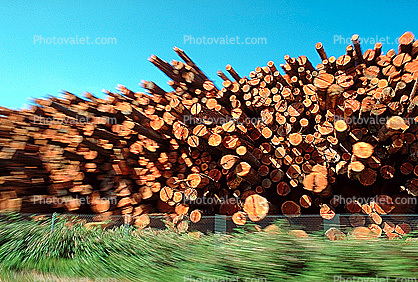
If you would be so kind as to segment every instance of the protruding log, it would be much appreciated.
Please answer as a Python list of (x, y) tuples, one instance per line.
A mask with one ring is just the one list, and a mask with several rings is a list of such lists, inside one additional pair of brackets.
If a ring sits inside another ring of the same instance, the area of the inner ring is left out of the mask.
[(328, 58), (324, 50), (323, 46), (321, 42), (317, 42), (319, 43), (316, 43), (315, 47), (322, 61), (325, 60), (329, 59)]

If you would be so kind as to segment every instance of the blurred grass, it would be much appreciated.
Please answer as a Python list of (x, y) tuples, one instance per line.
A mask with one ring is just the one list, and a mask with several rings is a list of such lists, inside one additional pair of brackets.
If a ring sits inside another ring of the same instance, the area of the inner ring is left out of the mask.
[(234, 279), (238, 276), (241, 282), (250, 277), (255, 281), (334, 281), (334, 276), (350, 277), (418, 278), (418, 242), (401, 240), (389, 241), (385, 239), (332, 241), (320, 236), (312, 236), (304, 239), (288, 235), (284, 227), (280, 227), (281, 232), (254, 232), (249, 226), (232, 235), (218, 234), (198, 236), (194, 233), (178, 234), (171, 231), (154, 231), (150, 230), (138, 231), (133, 228), (122, 227), (118, 229), (106, 230), (95, 228), (88, 230), (83, 225), (76, 223), (69, 224), (68, 220), (60, 219), (56, 222), (52, 233), (50, 219), (35, 221), (24, 220), (17, 215), (12, 215), (0, 222), (0, 281), (192, 281), (199, 278), (212, 279)]

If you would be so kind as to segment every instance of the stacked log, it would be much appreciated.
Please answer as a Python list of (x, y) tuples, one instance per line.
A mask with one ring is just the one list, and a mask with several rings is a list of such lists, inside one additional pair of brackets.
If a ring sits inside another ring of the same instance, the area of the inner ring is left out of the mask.
[[(218, 75), (223, 81), (219, 89), (180, 48), (173, 48), (183, 61), (167, 62), (154, 55), (149, 60), (170, 78), (169, 84), (174, 90), (168, 93), (153, 82), (143, 81), (141, 85), (147, 93), (135, 92), (122, 85), (117, 86), (117, 94), (104, 89), (106, 97), (101, 99), (88, 92), (83, 99), (65, 90), (60, 98), (35, 99), (31, 109), (18, 111), (0, 108), (0, 145), (0, 191), (15, 191), (16, 199), (21, 199), (22, 211), (38, 212), (39, 206), (32, 199), (48, 199), (55, 203), (51, 207), (72, 212), (94, 212), (100, 218), (114, 214), (125, 214), (140, 226), (148, 221), (140, 215), (158, 212), (177, 214), (182, 217), (189, 215), (194, 223), (204, 214), (231, 214), (238, 225), (246, 223), (246, 217), (256, 222), (269, 214), (282, 214), (293, 217), (302, 214), (318, 213), (329, 220), (338, 212), (377, 214), (389, 213), (375, 200), (391, 198), (396, 204), (397, 197), (418, 196), (418, 94), (418, 46), (412, 33), (408, 32), (401, 36), (398, 51), (391, 49), (384, 54), (380, 43), (362, 53), (358, 36), (354, 35), (344, 55), (337, 58), (327, 56), (321, 42), (315, 45), (322, 62), (314, 67), (306, 56), (292, 57), (287, 54), (279, 68), (271, 61), (242, 78), (230, 64), (226, 68), (227, 74), (219, 70)], [(342, 203), (341, 199), (377, 196), (370, 209), (362, 207), (372, 203)], [(398, 213), (414, 212), (417, 206), (398, 206)]]

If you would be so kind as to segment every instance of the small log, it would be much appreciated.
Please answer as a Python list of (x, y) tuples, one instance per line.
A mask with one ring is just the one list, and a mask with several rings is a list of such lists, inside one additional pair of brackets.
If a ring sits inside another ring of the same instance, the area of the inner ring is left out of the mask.
[(277, 185), (277, 186), (276, 190), (278, 195), (283, 196), (284, 196), (288, 195), (291, 191), (291, 187), (285, 182), (279, 182)]
[(301, 215), (301, 213), (300, 206), (296, 203), (292, 201), (287, 201), (283, 203), (281, 207), (282, 214), (288, 217), (297, 217)]
[(196, 223), (200, 221), (202, 216), (201, 212), (198, 210), (193, 210), (190, 214), (190, 218), (191, 222)]
[(335, 211), (331, 209), (332, 208), (327, 205), (328, 204), (324, 204), (320, 206), (320, 214), (323, 219), (330, 220), (334, 218), (335, 216)]
[(307, 195), (303, 195), (300, 199), (299, 202), (301, 207), (302, 206), (303, 208), (307, 208), (311, 207), (312, 203), (312, 202), (311, 198)]
[(148, 215), (146, 214), (142, 214), (135, 218), (135, 219), (134, 223), (136, 227), (140, 230), (146, 228), (150, 223), (150, 219)]
[(241, 226), (245, 225), (246, 221), (246, 214), (243, 212), (242, 211), (238, 211), (232, 215), (232, 221), (237, 225)]
[(332, 227), (325, 232), (325, 236), (331, 241), (341, 240), (345, 240), (346, 239), (346, 235), (343, 232), (336, 228)]

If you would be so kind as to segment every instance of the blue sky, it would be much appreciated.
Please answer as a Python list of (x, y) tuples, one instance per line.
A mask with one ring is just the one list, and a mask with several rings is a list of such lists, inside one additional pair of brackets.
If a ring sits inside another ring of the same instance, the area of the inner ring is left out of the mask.
[[(357, 32), (364, 39), (362, 45), (363, 50), (373, 47), (376, 36), (392, 43), (405, 31), (411, 31), (418, 37), (417, 1), (334, 1), (127, 1), (79, 1), (42, 0), (36, 1), (0, 1), (0, 105), (13, 108), (23, 108), (30, 97), (44, 97), (48, 95), (58, 95), (61, 88), (80, 95), (86, 90), (100, 96), (103, 88), (114, 90), (117, 84), (123, 84), (134, 91), (142, 91), (139, 85), (141, 80), (152, 80), (165, 89), (170, 90), (167, 84), (168, 78), (147, 60), (150, 55), (154, 54), (168, 61), (179, 59), (172, 49), (175, 46), (182, 48), (215, 83), (220, 84), (216, 71), (225, 69), (226, 64), (231, 64), (242, 77), (258, 66), (264, 66), (271, 59), (277, 64), (283, 63), (283, 56), (287, 54), (293, 56), (306, 55), (315, 66), (320, 61), (314, 47), (316, 42), (322, 42), (328, 55), (342, 56), (348, 43), (344, 40)], [(267, 44), (191, 44), (185, 41), (185, 35), (196, 39), (205, 37), (215, 39), (239, 37), (242, 42), (247, 38), (266, 38)], [(90, 38), (90, 42), (98, 38), (116, 38), (116, 44), (101, 45), (95, 44), (46, 44), (49, 37), (67, 41), (76, 36)], [(382, 50), (397, 49), (396, 45), (384, 44)], [(41, 37), (45, 39), (45, 43), (35, 40)]]

